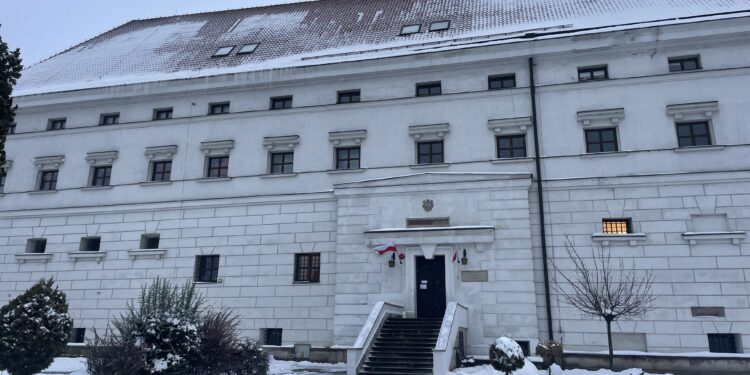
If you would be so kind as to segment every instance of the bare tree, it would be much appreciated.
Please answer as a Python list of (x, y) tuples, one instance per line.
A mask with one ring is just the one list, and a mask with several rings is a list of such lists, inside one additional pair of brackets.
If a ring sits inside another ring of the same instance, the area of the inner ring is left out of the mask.
[(611, 327), (612, 322), (623, 318), (627, 319), (643, 316), (650, 310), (655, 297), (652, 289), (654, 277), (651, 269), (638, 272), (633, 268), (626, 268), (621, 262), (620, 267), (613, 267), (611, 253), (600, 247), (592, 249), (592, 259), (585, 261), (568, 238), (565, 246), (569, 257), (573, 263), (575, 271), (571, 274), (567, 274), (559, 269), (553, 260), (553, 266), (570, 287), (570, 289), (563, 288), (556, 284), (555, 288), (567, 303), (576, 308), (586, 316), (600, 318), (606, 322), (608, 342), (610, 368), (614, 368), (614, 362)]

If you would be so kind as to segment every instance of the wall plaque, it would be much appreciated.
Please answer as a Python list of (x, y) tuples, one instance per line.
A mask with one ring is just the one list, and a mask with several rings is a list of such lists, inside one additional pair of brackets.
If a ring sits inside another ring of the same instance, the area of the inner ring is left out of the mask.
[(725, 307), (700, 307), (695, 306), (691, 307), (692, 317), (703, 317), (707, 316), (716, 317), (725, 317)]
[(461, 280), (464, 282), (488, 282), (488, 271), (484, 270), (482, 271), (461, 271)]

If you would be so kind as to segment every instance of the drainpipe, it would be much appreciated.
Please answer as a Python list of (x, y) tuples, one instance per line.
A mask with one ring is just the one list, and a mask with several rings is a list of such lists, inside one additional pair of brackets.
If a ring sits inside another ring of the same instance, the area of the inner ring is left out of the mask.
[(534, 60), (531, 56), (528, 61), (529, 65), (530, 95), (532, 113), (531, 115), (534, 138), (535, 160), (539, 213), (539, 217), (541, 232), (541, 248), (542, 252), (544, 281), (547, 321), (548, 335), (548, 339), (553, 341), (554, 337), (552, 318), (551, 302), (547, 247), (546, 240), (545, 217), (540, 153), (539, 136), (537, 121), (536, 90), (534, 71)]

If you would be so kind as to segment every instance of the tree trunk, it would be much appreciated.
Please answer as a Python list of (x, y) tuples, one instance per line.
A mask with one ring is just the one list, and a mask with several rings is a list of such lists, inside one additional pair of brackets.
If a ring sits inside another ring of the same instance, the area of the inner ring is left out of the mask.
[(609, 355), (609, 368), (614, 371), (614, 357), (613, 350), (612, 337), (611, 326), (611, 322), (610, 320), (606, 320), (607, 328), (608, 347)]

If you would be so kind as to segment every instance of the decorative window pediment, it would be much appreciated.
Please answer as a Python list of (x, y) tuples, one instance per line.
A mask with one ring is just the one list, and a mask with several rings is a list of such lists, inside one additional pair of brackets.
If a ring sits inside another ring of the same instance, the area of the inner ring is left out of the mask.
[(446, 134), (450, 131), (448, 123), (441, 123), (443, 124), (421, 125), (409, 126), (409, 135), (416, 140), (440, 140), (444, 139)]
[(531, 117), (524, 117), (520, 118), (492, 119), (488, 121), (488, 128), (496, 134), (500, 134), (504, 133), (508, 134), (513, 133), (526, 133), (532, 125)]
[(34, 165), (40, 170), (55, 170), (59, 169), (64, 162), (65, 158), (64, 156), (47, 156), (43, 157), (38, 157), (34, 159)]
[(667, 114), (672, 117), (676, 121), (707, 120), (710, 120), (719, 110), (718, 101), (713, 101), (711, 102), (705, 102), (670, 105), (667, 106)]
[(176, 152), (178, 146), (174, 145), (170, 145), (166, 146), (147, 147), (145, 153), (146, 157), (151, 160), (171, 160)]
[(623, 108), (618, 108), (614, 109), (610, 109), (586, 111), (577, 112), (577, 119), (583, 128), (598, 127), (609, 127), (618, 125), (624, 118), (625, 113)]
[(288, 136), (264, 137), (263, 144), (266, 149), (270, 151), (274, 151), (293, 150), (300, 141), (300, 137), (297, 135), (292, 135)]
[(333, 145), (338, 146), (359, 145), (366, 138), (367, 134), (367, 130), (355, 130), (351, 131), (345, 131), (329, 132), (329, 140)]
[(234, 140), (223, 140), (219, 141), (201, 142), (200, 150), (207, 156), (218, 155), (228, 155), (234, 147)]
[(106, 152), (101, 152), (87, 153), (86, 160), (90, 165), (112, 165), (114, 161), (118, 156), (118, 151), (108, 151)]

